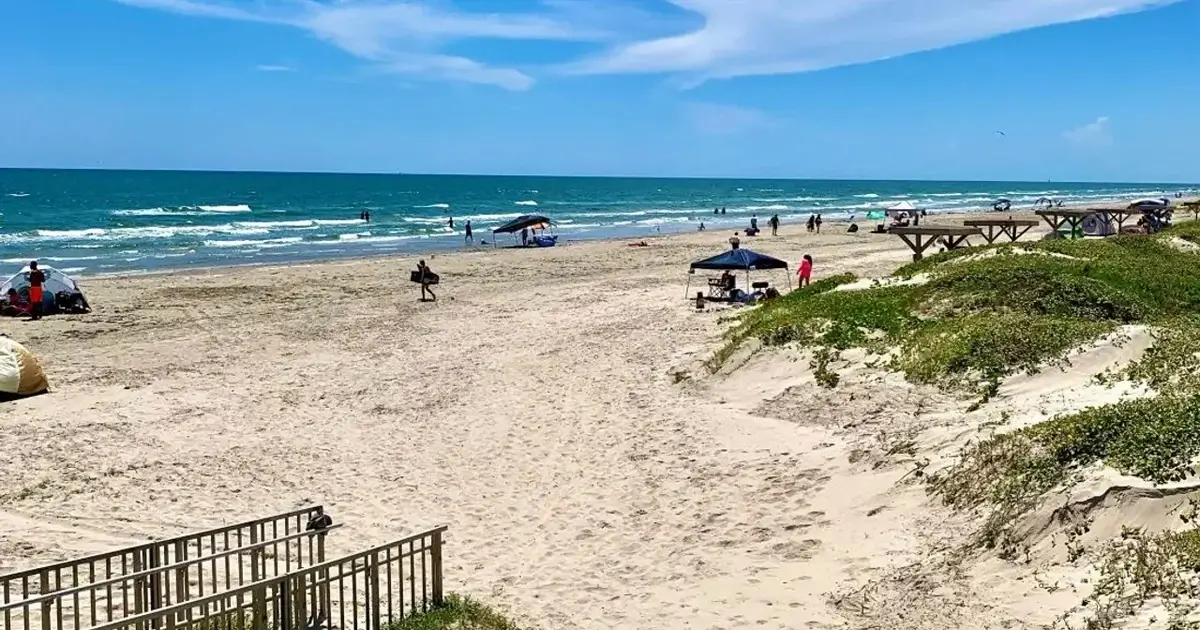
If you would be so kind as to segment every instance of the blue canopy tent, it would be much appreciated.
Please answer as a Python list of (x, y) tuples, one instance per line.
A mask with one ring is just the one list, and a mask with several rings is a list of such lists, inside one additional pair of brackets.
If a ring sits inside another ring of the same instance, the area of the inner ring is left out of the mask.
[[(729, 250), (712, 257), (691, 263), (687, 288), (685, 290), (685, 295), (690, 292), (690, 279), (697, 269), (721, 271), (746, 271), (748, 286), (750, 272), (756, 270), (789, 269), (789, 264), (785, 261), (743, 248)], [(788, 285), (790, 290), (790, 275), (788, 275)]]

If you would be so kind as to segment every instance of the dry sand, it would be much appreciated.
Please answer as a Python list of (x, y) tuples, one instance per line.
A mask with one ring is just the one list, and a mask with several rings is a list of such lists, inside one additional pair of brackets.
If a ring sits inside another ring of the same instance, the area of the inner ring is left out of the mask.
[[(1011, 628), (1046, 622), (1079, 600), (1068, 591), (1049, 596), (1009, 564), (958, 565), (953, 552), (966, 523), (930, 499), (911, 474), (917, 460), (944, 461), (1002, 411), (1020, 421), (1137, 392), (1088, 387), (1057, 374), (1011, 380), (997, 402), (972, 415), (952, 396), (870, 370), (847, 355), (841, 388), (816, 389), (803, 356), (791, 351), (761, 353), (732, 374), (677, 383), (673, 373), (708, 356), (718, 345), (726, 309), (697, 313), (684, 296), (687, 262), (725, 249), (727, 231), (652, 238), (644, 248), (613, 240), (526, 251), (488, 249), (429, 257), (444, 280), (437, 303), (422, 303), (407, 276), (417, 257), (272, 268), (246, 268), (84, 281), (95, 314), (33, 322), (5, 320), (0, 327), (42, 357), (55, 393), (0, 407), (0, 572), (322, 502), (345, 528), (330, 537), (331, 553), (347, 553), (440, 524), (448, 524), (446, 583), (542, 628)], [(780, 238), (743, 239), (745, 246), (792, 261), (812, 253), (816, 277), (843, 272), (879, 277), (909, 260), (909, 252), (895, 236), (841, 233), (844, 227), (829, 223), (823, 236), (788, 228)], [(1120, 364), (1146, 347), (1140, 339), (1076, 365)], [(782, 271), (761, 277), (783, 283)]]

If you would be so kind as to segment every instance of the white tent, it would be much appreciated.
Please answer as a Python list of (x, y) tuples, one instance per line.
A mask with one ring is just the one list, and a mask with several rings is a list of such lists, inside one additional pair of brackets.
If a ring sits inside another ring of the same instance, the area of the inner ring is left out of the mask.
[(46, 392), (49, 386), (44, 371), (36, 358), (19, 343), (7, 337), (0, 336), (0, 397), (18, 397), (29, 396)]
[(915, 205), (909, 201), (905, 200), (891, 206), (887, 210), (890, 212), (898, 212), (902, 211), (909, 212), (914, 212), (918, 210)]
[[(43, 312), (48, 313), (56, 312), (56, 295), (64, 292), (69, 294), (82, 296), (82, 292), (74, 280), (62, 272), (54, 268), (45, 266), (38, 266), (45, 276), (43, 287)], [(0, 298), (6, 295), (11, 288), (28, 300), (29, 278), (30, 269), (27, 265), (19, 272), (11, 277), (0, 286)], [(86, 307), (86, 300), (81, 300), (84, 306)]]

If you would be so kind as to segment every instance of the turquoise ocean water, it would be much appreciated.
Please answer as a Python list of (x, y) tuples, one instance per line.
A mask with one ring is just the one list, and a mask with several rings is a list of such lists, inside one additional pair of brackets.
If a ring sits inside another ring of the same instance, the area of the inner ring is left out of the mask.
[[(554, 219), (561, 240), (620, 237), (696, 229), (701, 220), (711, 229), (736, 229), (747, 225), (750, 217), (778, 214), (784, 222), (799, 222), (816, 211), (830, 220), (844, 220), (906, 200), (935, 212), (986, 209), (999, 197), (1011, 198), (1015, 207), (1027, 207), (1043, 195), (1076, 204), (1194, 192), (1196, 187), (1173, 184), (1081, 184), (1053, 183), (599, 178), (472, 176), (381, 175), (0, 169), (0, 273), (35, 258), (70, 273), (92, 274), (216, 265), (287, 262), (463, 247), (462, 223), (471, 219), (477, 242), (491, 239), (490, 228), (522, 213), (538, 212)], [(371, 212), (370, 224), (358, 219), (363, 210)], [(728, 209), (724, 216), (713, 216), (716, 206)], [(511, 237), (501, 237), (500, 244), (512, 244)]]

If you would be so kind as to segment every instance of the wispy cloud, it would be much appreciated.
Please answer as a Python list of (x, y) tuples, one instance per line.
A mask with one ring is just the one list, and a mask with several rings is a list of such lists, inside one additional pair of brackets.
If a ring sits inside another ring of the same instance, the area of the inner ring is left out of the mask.
[(263, 72), (296, 72), (295, 68), (290, 66), (284, 65), (261, 64), (256, 66), (256, 70)]
[[(557, 0), (541, 3), (537, 12), (515, 13), (484, 13), (457, 11), (444, 2), (430, 3), (411, 1), (364, 0), (268, 0), (237, 5), (217, 0), (114, 0), (122, 4), (190, 16), (261, 22), (298, 28), (386, 71), (404, 75), (494, 85), (513, 90), (528, 89), (535, 80), (519, 69), (494, 67), (483, 61), (442, 53), (441, 49), (454, 41), (474, 39), (527, 40), (554, 40), (580, 42), (613, 41), (617, 36), (617, 21), (623, 15), (620, 11), (610, 12), (608, 19), (588, 23), (575, 3)], [(613, 8), (628, 6), (617, 2)]]
[[(641, 0), (522, 0), (525, 11), (470, 11), (457, 8), (451, 0), (158, 0), (114, 0), (127, 5), (191, 16), (278, 24), (302, 30), (384, 70), (406, 76), (489, 84), (513, 90), (528, 89), (534, 82), (531, 68), (553, 68), (573, 74), (664, 73), (686, 88), (713, 79), (803, 72), (896, 57), (1044, 26), (1100, 18), (1162, 6), (1183, 0), (937, 0)], [(457, 41), (477, 40), (560, 41), (600, 45), (600, 52), (580, 59), (540, 59), (523, 67), (498, 67), (483, 59), (453, 55), (446, 51)], [(493, 4), (474, 2), (475, 7)]]
[(688, 103), (685, 107), (686, 118), (696, 130), (706, 135), (720, 136), (741, 133), (764, 127), (771, 122), (770, 117), (760, 110), (738, 106), (710, 103)]
[(617, 45), (600, 54), (568, 67), (571, 72), (601, 74), (632, 73), (680, 73), (691, 76), (692, 85), (711, 79), (804, 72), (885, 59), (960, 44), (1042, 26), (1087, 20), (1147, 9), (1181, 0), (927, 0), (806, 0), (664, 0), (702, 18), (702, 26), (683, 33)]
[(1106, 116), (1101, 116), (1094, 121), (1063, 133), (1063, 138), (1076, 147), (1094, 149), (1111, 147), (1113, 143), (1113, 138), (1110, 127), (1110, 119)]

